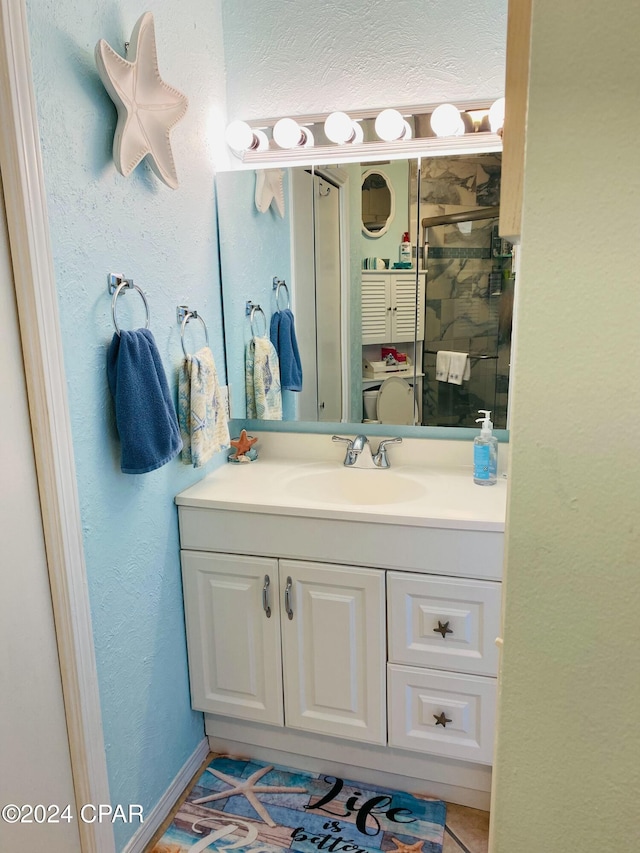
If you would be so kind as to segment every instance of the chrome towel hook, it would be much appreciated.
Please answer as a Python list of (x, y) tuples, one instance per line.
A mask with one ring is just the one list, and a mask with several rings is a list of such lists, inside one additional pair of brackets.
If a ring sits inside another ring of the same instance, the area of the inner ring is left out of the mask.
[[(277, 277), (274, 277), (272, 286), (275, 293), (275, 302), (277, 310), (286, 310), (290, 308), (290, 296), (289, 292), (288, 287), (285, 280), (278, 279)], [(279, 301), (280, 291), (281, 287), (285, 289), (287, 301), (284, 309), (280, 308)]]
[(254, 324), (256, 312), (262, 314), (264, 321), (264, 331), (262, 336), (266, 336), (268, 327), (266, 316), (260, 305), (247, 300), (245, 310), (245, 314), (250, 317), (250, 323), (252, 335), (257, 336)]
[(208, 330), (205, 322), (201, 315), (196, 311), (191, 311), (187, 305), (179, 305), (177, 308), (177, 319), (180, 324), (181, 322), (181, 344), (185, 358), (190, 357), (185, 347), (184, 337), (186, 326), (190, 319), (198, 319), (202, 324), (204, 329), (206, 346), (209, 346)]
[(150, 312), (148, 303), (144, 293), (141, 288), (134, 284), (133, 280), (125, 278), (122, 274), (109, 273), (108, 276), (108, 290), (113, 296), (111, 306), (112, 319), (115, 330), (119, 336), (121, 333), (116, 318), (116, 305), (118, 297), (123, 290), (133, 289), (139, 293), (144, 303), (146, 315), (145, 328), (148, 329), (150, 324)]

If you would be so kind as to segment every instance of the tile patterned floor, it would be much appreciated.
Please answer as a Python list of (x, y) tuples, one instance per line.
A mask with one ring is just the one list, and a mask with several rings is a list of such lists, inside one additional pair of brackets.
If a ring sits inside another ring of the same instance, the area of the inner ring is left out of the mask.
[(489, 819), (489, 813), (484, 811), (453, 804), (447, 803), (447, 814), (445, 832), (445, 842), (443, 848), (443, 853), (487, 853), (488, 849)]
[[(481, 810), (466, 807), (451, 803), (447, 803), (447, 812), (444, 841), (443, 853), (487, 853), (488, 849), (489, 819), (489, 813)], [(172, 810), (170, 814), (145, 849), (144, 853), (150, 853), (171, 822), (178, 807), (186, 798), (195, 782), (203, 773), (205, 768), (215, 756), (211, 753), (203, 763), (189, 785)]]

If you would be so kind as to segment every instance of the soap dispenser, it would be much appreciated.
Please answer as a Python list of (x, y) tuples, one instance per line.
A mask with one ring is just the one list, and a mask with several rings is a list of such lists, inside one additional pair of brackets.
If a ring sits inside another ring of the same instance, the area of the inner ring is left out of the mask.
[(400, 246), (399, 259), (401, 264), (411, 264), (412, 260), (412, 253), (409, 232), (403, 232), (402, 239)]
[(490, 419), (491, 412), (487, 410), (477, 410), (486, 417), (475, 420), (481, 423), (481, 433), (474, 440), (473, 462), (474, 466), (473, 480), (477, 485), (494, 485), (497, 481), (497, 467), (498, 441), (492, 433), (493, 424)]

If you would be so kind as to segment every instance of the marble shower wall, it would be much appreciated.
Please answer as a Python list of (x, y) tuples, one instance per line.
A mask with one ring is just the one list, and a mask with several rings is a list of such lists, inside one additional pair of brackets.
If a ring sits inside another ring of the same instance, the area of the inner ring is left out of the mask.
[[(478, 409), (490, 409), (495, 428), (506, 428), (513, 284), (511, 277), (510, 247), (497, 238), (497, 218), (464, 223), (436, 226), (428, 229), (426, 309), (423, 366), (423, 424), (433, 426), (475, 426)], [(499, 204), (501, 159), (499, 154), (422, 159), (419, 219)], [(470, 353), (471, 359), (471, 377), (460, 386), (438, 381), (434, 378), (437, 350), (452, 350)], [(414, 222), (417, 197), (417, 182), (412, 174), (411, 201)]]

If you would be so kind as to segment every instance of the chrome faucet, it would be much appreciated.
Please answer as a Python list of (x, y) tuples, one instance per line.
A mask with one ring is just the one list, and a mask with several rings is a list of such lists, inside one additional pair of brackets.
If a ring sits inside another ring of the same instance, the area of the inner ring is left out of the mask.
[(371, 469), (385, 469), (391, 467), (386, 450), (388, 445), (402, 443), (402, 438), (398, 437), (381, 441), (375, 456), (372, 453), (368, 438), (364, 434), (359, 434), (352, 439), (345, 437), (334, 435), (331, 440), (348, 443), (344, 462), (344, 466)]

